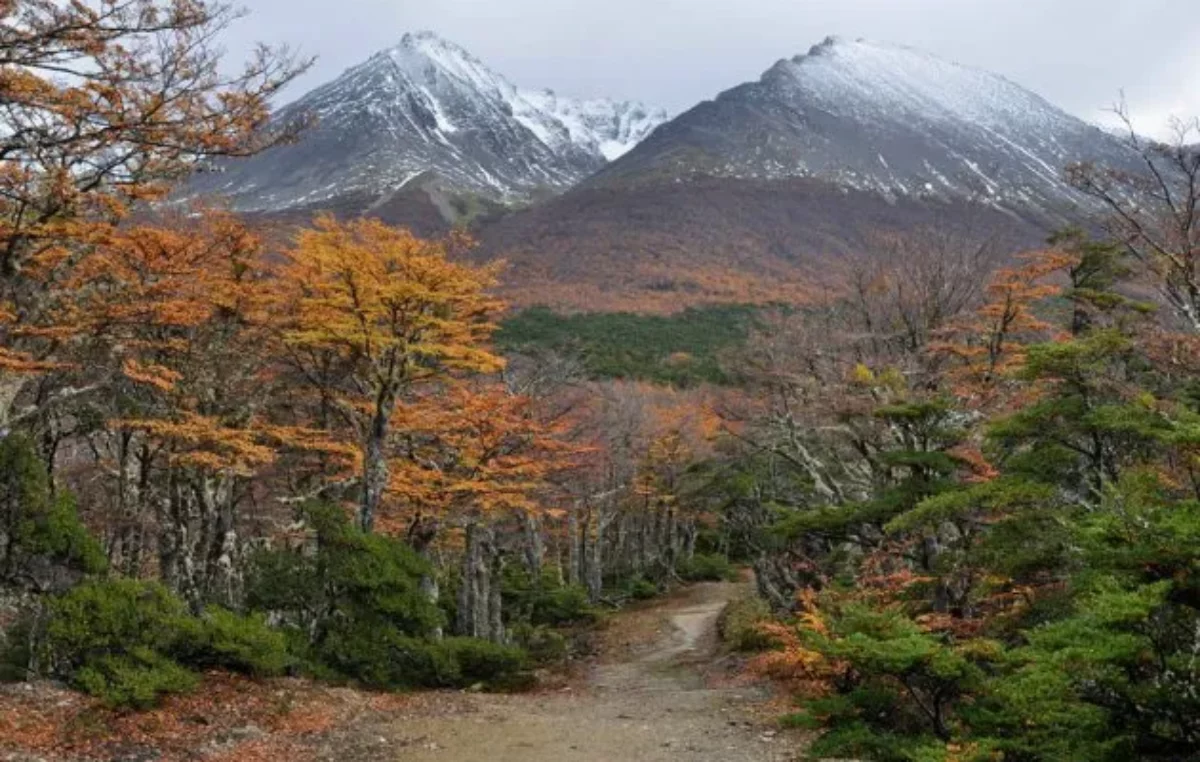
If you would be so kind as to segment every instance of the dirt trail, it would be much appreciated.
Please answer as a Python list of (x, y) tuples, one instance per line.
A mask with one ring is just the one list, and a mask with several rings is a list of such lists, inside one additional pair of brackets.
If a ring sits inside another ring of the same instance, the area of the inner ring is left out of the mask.
[(710, 583), (694, 586), (666, 602), (619, 615), (605, 634), (606, 652), (590, 670), (585, 683), (550, 693), (508, 696), (466, 695), (454, 710), (435, 716), (409, 716), (388, 735), (399, 740), (398, 760), (424, 762), (656, 762), (660, 760), (710, 762), (775, 762), (797, 758), (789, 738), (775, 733), (765, 721), (771, 716), (763, 707), (769, 696), (761, 686), (721, 684), (716, 631), (717, 618), (728, 600), (748, 592), (743, 584)]

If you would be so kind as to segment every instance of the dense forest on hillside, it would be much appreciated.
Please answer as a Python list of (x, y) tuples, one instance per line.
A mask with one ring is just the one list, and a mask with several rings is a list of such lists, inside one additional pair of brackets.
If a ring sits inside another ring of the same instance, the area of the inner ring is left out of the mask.
[(704, 383), (729, 384), (731, 379), (723, 359), (727, 350), (744, 344), (761, 308), (750, 306), (715, 306), (693, 307), (671, 315), (641, 315), (633, 313), (595, 313), (559, 314), (545, 307), (529, 308), (503, 320), (495, 338), (498, 349), (506, 353), (549, 351), (559, 355), (578, 358), (589, 375), (596, 378), (634, 379), (685, 387)]
[[(215, 208), (154, 204), (206, 159), (258, 153), (305, 126), (268, 124), (268, 101), (305, 66), (282, 51), (262, 49), (233, 77), (214, 43), (234, 15), (221, 3), (120, 0), (98, 15), (82, 4), (27, 3), (3, 13), (0, 150), (0, 680), (57, 680), (115, 712), (150, 711), (170, 696), (246, 690), (276, 675), (387, 691), (429, 687), (522, 690), (575, 654), (577, 634), (608, 610), (687, 581), (729, 579), (738, 563), (753, 567), (760, 600), (724, 620), (729, 642), (754, 653), (748, 667), (777, 680), (797, 701), (784, 723), (813, 729), (812, 759), (1048, 762), (1200, 759), (1200, 152), (1189, 124), (1171, 145), (1129, 139), (1146, 172), (1066, 167), (1066, 178), (1114, 212), (1013, 258), (987, 237), (925, 229), (881, 230), (868, 257), (847, 257), (836, 269), (838, 287), (798, 308), (772, 304), (698, 308), (671, 315), (512, 313), (494, 296), (504, 268), (470, 263), (465, 235), (430, 240), (374, 220), (316, 216), (278, 247), (251, 221)], [(27, 728), (5, 714), (0, 729)]]

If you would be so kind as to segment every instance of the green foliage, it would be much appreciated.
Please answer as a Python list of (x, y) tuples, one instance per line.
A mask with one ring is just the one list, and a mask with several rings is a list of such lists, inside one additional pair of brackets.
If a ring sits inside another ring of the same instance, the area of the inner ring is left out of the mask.
[(757, 596), (747, 596), (730, 602), (722, 613), (718, 623), (719, 632), (723, 641), (733, 650), (747, 652), (763, 651), (771, 647), (772, 639), (760, 629), (762, 624), (772, 621), (772, 613), (767, 603)]
[[(1002, 473), (989, 481), (958, 483), (952, 474), (904, 456), (896, 461), (933, 477), (908, 500), (897, 500), (886, 528), (895, 539), (930, 538), (939, 550), (921, 569), (932, 581), (910, 586), (884, 607), (850, 590), (828, 593), (821, 606), (828, 631), (804, 631), (803, 644), (840, 668), (830, 695), (806, 701), (802, 720), (827, 728), (811, 753), (887, 760), (966, 759), (1047, 762), (1196, 759), (1200, 728), (1200, 670), (1194, 655), (1200, 647), (1200, 506), (1193, 477), (1197, 429), (1193, 409), (1171, 402), (1172, 393), (1127, 337), (1114, 329), (1094, 327), (1072, 341), (1031, 348), (1023, 375), (1043, 389), (1016, 412), (990, 423), (987, 446)], [(989, 598), (1013, 601), (1015, 592), (1026, 600), (988, 618)], [(933, 631), (921, 622), (922, 614), (933, 614), (962, 627)], [(816, 513), (828, 521), (855, 508), (844, 506)], [(810, 537), (820, 528), (811, 515), (797, 536)]]
[(557, 570), (548, 568), (544, 570), (540, 580), (534, 580), (523, 565), (510, 565), (505, 567), (502, 579), (502, 593), (507, 620), (512, 624), (523, 623), (539, 626), (564, 626), (594, 623), (598, 618), (598, 612), (591, 604), (587, 590), (583, 587), (563, 584)]
[(681, 560), (677, 566), (677, 570), (681, 578), (688, 581), (735, 581), (737, 577), (737, 571), (727, 557), (719, 554), (701, 554), (697, 553), (692, 558)]
[(1056, 492), (1050, 485), (1014, 478), (1001, 478), (995, 480), (967, 486), (961, 489), (949, 490), (922, 500), (912, 509), (888, 523), (886, 529), (890, 532), (910, 531), (921, 528), (935, 528), (942, 522), (958, 519), (968, 512), (984, 511), (988, 515), (999, 515), (1003, 512), (1027, 508), (1044, 506), (1055, 502)]
[(443, 623), (441, 612), (420, 590), (420, 580), (429, 570), (428, 564), (401, 540), (361, 532), (337, 506), (313, 505), (306, 508), (306, 516), (317, 532), (317, 550), (312, 554), (299, 549), (261, 552), (254, 560), (246, 597), (251, 608), (280, 615), (287, 624), (312, 633), (313, 644), (320, 644), (330, 627), (350, 622), (370, 628), (392, 629), (399, 635), (420, 637), (428, 635)]
[(401, 689), (419, 687), (450, 687), (461, 684), (462, 680), (458, 667), (449, 653), (432, 640), (403, 635), (397, 629), (383, 625), (359, 622), (331, 625), (315, 649), (316, 658), (335, 675), (350, 679), (364, 686), (385, 689)]
[(196, 683), (195, 669), (222, 668), (257, 676), (279, 675), (293, 662), (283, 633), (269, 628), (261, 615), (242, 616), (216, 607), (197, 617), (192, 615), (183, 601), (158, 583), (124, 579), (88, 581), (49, 601), (44, 631), (27, 630), (26, 635), (50, 671), (113, 706), (145, 708), (165, 694), (190, 690)]
[(437, 644), (457, 666), (457, 670), (462, 682), (468, 685), (478, 682), (489, 683), (499, 681), (521, 672), (527, 665), (527, 655), (518, 647), (507, 645), (500, 645), (482, 639), (457, 637), (445, 639)]
[(318, 650), (322, 663), (336, 673), (365, 686), (390, 690), (415, 688), (466, 687), (479, 683), (507, 683), (526, 668), (527, 656), (521, 648), (470, 638), (450, 638), (435, 640), (407, 636), (390, 627), (357, 623), (332, 627)]
[[(312, 505), (305, 512), (317, 535), (315, 551), (269, 551), (257, 556), (247, 595), (255, 608), (272, 612), (283, 620), (287, 638), (303, 657), (310, 672), (327, 677), (339, 677), (377, 688), (460, 687), (480, 683), (507, 682), (525, 670), (526, 655), (521, 648), (466, 638), (432, 639), (434, 629), (443, 623), (442, 611), (420, 591), (421, 577), (431, 571), (426, 563), (400, 540), (365, 534), (351, 523), (345, 513), (334, 506)], [(576, 591), (566, 588), (529, 595), (529, 602), (537, 624), (546, 619), (553, 621), (580, 615)], [(250, 635), (222, 653), (256, 656), (267, 642), (273, 644), (276, 633), (258, 631), (248, 620), (225, 623), (221, 633)]]
[(623, 588), (626, 594), (633, 600), (649, 600), (656, 597), (660, 594), (661, 590), (659, 585), (653, 581), (641, 575), (636, 575), (625, 581)]
[(175, 651), (178, 658), (186, 664), (200, 668), (220, 668), (262, 677), (283, 674), (294, 662), (285, 633), (268, 626), (264, 614), (240, 615), (218, 607), (213, 607), (205, 611), (194, 634)]
[(570, 646), (566, 637), (555, 629), (545, 626), (536, 626), (526, 623), (520, 623), (511, 628), (510, 633), (514, 644), (523, 650), (534, 663), (545, 665), (562, 664), (569, 658)]
[(898, 610), (877, 610), (859, 603), (832, 604), (828, 631), (802, 630), (803, 645), (829, 660), (846, 666), (836, 694), (804, 701), (805, 714), (830, 728), (812, 748), (815, 755), (862, 757), (886, 762), (912, 759), (952, 740), (962, 697), (981, 685), (986, 675), (979, 663), (993, 653), (988, 648), (963, 648), (927, 632)]
[(596, 313), (561, 315), (543, 307), (528, 309), (505, 320), (496, 336), (497, 345), (504, 353), (543, 349), (579, 356), (588, 372), (595, 378), (628, 378), (687, 386), (703, 382), (722, 384), (732, 381), (721, 366), (720, 359), (724, 350), (743, 344), (756, 321), (757, 309), (749, 306), (712, 306), (700, 308), (690, 308), (676, 315), (664, 316), (639, 315), (628, 313)]
[(22, 584), (32, 576), (31, 567), (35, 559), (42, 558), (77, 573), (99, 573), (106, 568), (106, 558), (99, 543), (87, 530), (79, 519), (73, 496), (66, 492), (53, 494), (48, 473), (32, 443), (22, 435), (10, 434), (0, 439), (0, 534), (9, 540), (0, 551), (0, 581)]
[(591, 604), (587, 590), (580, 586), (566, 585), (553, 589), (539, 591), (532, 596), (529, 620), (533, 625), (549, 625), (554, 626), (591, 623), (597, 621), (598, 613)]
[(50, 601), (42, 645), (55, 672), (62, 674), (72, 674), (90, 663), (111, 655), (119, 655), (140, 647), (165, 656), (185, 647), (198, 633), (198, 623), (182, 600), (158, 583), (126, 579), (87, 582)]
[(74, 674), (73, 683), (81, 690), (100, 699), (111, 708), (145, 709), (154, 706), (164, 695), (190, 692), (197, 686), (199, 678), (194, 672), (165, 656), (145, 646), (133, 646), (124, 653), (99, 656), (89, 661)]

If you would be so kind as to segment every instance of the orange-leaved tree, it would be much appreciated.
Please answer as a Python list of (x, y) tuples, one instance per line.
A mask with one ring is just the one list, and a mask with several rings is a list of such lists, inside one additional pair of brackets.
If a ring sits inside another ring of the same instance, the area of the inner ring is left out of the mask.
[(175, 213), (150, 224), (122, 229), (75, 270), (73, 281), (82, 294), (64, 319), (90, 338), (86, 375), (103, 378), (106, 393), (72, 411), (95, 424), (84, 430), (101, 474), (99, 496), (112, 560), (127, 573), (136, 573), (144, 562), (146, 535), (154, 534), (160, 572), (164, 580), (198, 608), (205, 601), (237, 602), (240, 593), (243, 508), (252, 501), (252, 488), (283, 447), (312, 447), (316, 438), (302, 430), (275, 425), (270, 416), (277, 363), (268, 286), (271, 275), (259, 238), (232, 215), (208, 211), (191, 217)]
[(1021, 255), (1019, 266), (996, 270), (985, 288), (985, 302), (971, 314), (955, 322), (940, 334), (940, 340), (930, 345), (930, 351), (956, 357), (961, 364), (951, 371), (958, 395), (976, 401), (993, 398), (999, 381), (1024, 362), (1026, 345), (1043, 339), (1052, 331), (1053, 325), (1038, 314), (1037, 307), (1064, 290), (1052, 280), (1069, 268), (1078, 260), (1067, 252), (1053, 248)]
[(291, 129), (265, 130), (270, 98), (304, 67), (285, 51), (260, 48), (240, 72), (223, 66), (217, 38), (239, 14), (222, 0), (10, 0), (0, 3), (0, 177), (0, 430), (11, 424), (13, 407), (32, 376), (70, 363), (71, 327), (55, 323), (50, 314), (79, 293), (65, 286), (75, 268), (95, 251), (139, 202), (159, 197), (207, 157), (250, 153), (291, 134)]
[[(391, 501), (395, 508), (380, 516), (379, 529), (397, 533), (403, 520), (409, 542), (424, 553), (444, 523), (463, 529), (465, 540), (456, 628), (458, 633), (499, 640), (504, 637), (500, 608), (498, 568), (503, 561), (496, 541), (498, 524), (517, 523), (529, 546), (525, 548), (526, 562), (537, 579), (542, 557), (537, 524), (551, 486), (548, 477), (570, 467), (583, 450), (566, 442), (563, 422), (545, 418), (532, 398), (512, 392), (497, 379), (485, 378), (428, 386), (399, 404), (395, 416), (397, 432), (391, 447)], [(437, 595), (433, 580), (426, 580), (426, 593)]]
[(327, 215), (299, 234), (276, 283), (283, 353), (298, 382), (312, 393), (317, 421), (327, 428), (347, 431), (360, 446), (361, 480), (358, 520), (363, 529), (370, 532), (391, 479), (389, 465), (391, 440), (396, 431), (398, 404), (420, 386), (442, 382), (462, 375), (496, 372), (504, 363), (484, 346), (495, 328), (489, 318), (500, 305), (485, 292), (494, 282), (497, 266), (478, 268), (450, 261), (451, 250), (461, 241), (426, 241), (372, 219), (342, 223)]

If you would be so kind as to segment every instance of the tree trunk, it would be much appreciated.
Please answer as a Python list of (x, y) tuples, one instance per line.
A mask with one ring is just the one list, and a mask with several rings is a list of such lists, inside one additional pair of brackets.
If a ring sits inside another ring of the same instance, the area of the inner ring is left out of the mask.
[(589, 553), (587, 553), (585, 578), (590, 598), (593, 602), (599, 601), (603, 593), (604, 552), (604, 534), (615, 516), (600, 506), (595, 509), (595, 532), (590, 544)]
[[(420, 590), (423, 596), (427, 601), (436, 606), (440, 598), (440, 588), (436, 577), (431, 573), (423, 575), (420, 581)], [(436, 626), (430, 634), (436, 640), (441, 640), (444, 634), (442, 626)]]
[(197, 548), (194, 497), (174, 472), (167, 477), (166, 494), (160, 504), (159, 527), (159, 539), (160, 573), (165, 584), (184, 599), (195, 612), (203, 609), (203, 596), (198, 580)]
[[(422, 575), (420, 582), (420, 589), (422, 594), (429, 603), (437, 605), (440, 598), (440, 587), (435, 573), (432, 571), (435, 567), (432, 551), (433, 543), (440, 529), (440, 522), (436, 519), (427, 517), (419, 513), (410, 524), (407, 535), (408, 543), (429, 566), (430, 571)], [(441, 639), (444, 633), (442, 627), (436, 627), (432, 634), (435, 639)]]
[(604, 529), (602, 521), (597, 517), (594, 537), (591, 542), (588, 557), (586, 580), (589, 597), (592, 602), (598, 602), (602, 594), (603, 574), (603, 533)]
[(233, 476), (219, 475), (201, 475), (197, 477), (198, 502), (201, 509), (200, 518), (204, 528), (201, 534), (206, 544), (202, 547), (206, 562), (201, 572), (201, 585), (204, 592), (205, 603), (217, 603), (227, 608), (240, 607), (244, 586), (244, 580), (241, 547), (236, 518), (236, 488)]
[(667, 506), (665, 521), (666, 528), (664, 541), (667, 555), (667, 565), (669, 569), (674, 570), (678, 562), (680, 547), (680, 542), (676, 514), (675, 510), (673, 506)]
[(638, 525), (638, 558), (637, 565), (638, 571), (644, 573), (649, 570), (651, 565), (650, 550), (650, 527), (651, 515), (648, 511), (644, 511), (637, 519)]
[(527, 568), (535, 586), (541, 585), (544, 556), (544, 548), (540, 522), (536, 515), (526, 511), (522, 516), (525, 539), (525, 556)]
[(30, 378), (29, 374), (24, 374), (5, 371), (0, 371), (0, 438), (6, 437), (9, 431), (16, 401), (18, 397)]
[(491, 586), (488, 599), (488, 629), (486, 637), (493, 642), (501, 644), (507, 639), (503, 622), (502, 580), (503, 570), (503, 560), (501, 555), (493, 545), (491, 549)]
[(568, 514), (568, 540), (567, 581), (569, 585), (576, 586), (581, 584), (580, 571), (582, 567), (580, 528), (578, 514), (578, 506)]
[(790, 613), (795, 590), (781, 590), (775, 578), (775, 570), (768, 557), (764, 554), (755, 561), (754, 566), (756, 586), (759, 596), (765, 600), (774, 611)]
[(466, 526), (466, 545), (461, 586), (459, 592), (457, 630), (460, 635), (493, 640), (496, 635), (502, 636), (502, 626), (499, 633), (494, 632), (499, 611), (494, 618), (492, 609), (500, 605), (500, 587), (498, 578), (493, 580), (493, 570), (496, 560), (489, 529), (473, 521)]
[(615, 543), (613, 561), (609, 564), (616, 574), (623, 574), (628, 572), (633, 564), (630, 564), (628, 526), (629, 518), (628, 514), (623, 514), (618, 518), (617, 535)]
[(363, 496), (358, 518), (360, 526), (364, 532), (372, 532), (377, 513), (388, 485), (389, 472), (386, 454), (386, 446), (391, 420), (395, 405), (395, 395), (387, 390), (382, 390), (377, 397), (376, 408), (366, 438), (364, 455)]

